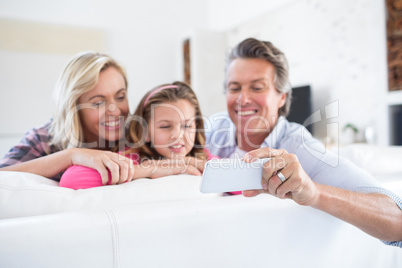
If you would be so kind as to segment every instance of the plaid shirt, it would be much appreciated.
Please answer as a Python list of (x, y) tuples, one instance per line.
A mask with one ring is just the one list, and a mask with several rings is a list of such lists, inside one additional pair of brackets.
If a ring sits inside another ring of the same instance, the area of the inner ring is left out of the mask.
[[(10, 150), (0, 161), (0, 168), (13, 165), (31, 160), (54, 153), (59, 151), (54, 145), (50, 146), (49, 143), (50, 139), (49, 132), (51, 121), (38, 128), (35, 128), (28, 131), (20, 142), (20, 143), (10, 149)], [(62, 174), (62, 172), (51, 179), (59, 181)]]

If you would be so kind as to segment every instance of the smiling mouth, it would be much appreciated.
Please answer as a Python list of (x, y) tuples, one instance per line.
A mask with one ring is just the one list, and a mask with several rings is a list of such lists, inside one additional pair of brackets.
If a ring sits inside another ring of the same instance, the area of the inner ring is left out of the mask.
[(100, 123), (104, 126), (107, 127), (116, 127), (120, 125), (120, 120), (116, 121), (112, 121)]
[(253, 115), (257, 113), (257, 110), (249, 110), (245, 111), (236, 111), (236, 114), (240, 116), (248, 116)]
[(179, 149), (185, 146), (183, 145), (175, 145), (168, 147), (174, 149)]

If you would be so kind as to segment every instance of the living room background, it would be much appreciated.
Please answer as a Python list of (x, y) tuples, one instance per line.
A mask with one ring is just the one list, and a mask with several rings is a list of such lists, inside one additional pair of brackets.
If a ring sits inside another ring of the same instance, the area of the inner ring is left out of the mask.
[[(339, 139), (342, 144), (342, 128), (349, 123), (355, 125), (363, 134), (369, 127), (374, 134), (373, 142), (382, 145), (390, 144), (389, 104), (402, 102), (402, 95), (397, 92), (388, 93), (387, 87), (385, 5), (383, 0), (362, 0), (352, 1), (342, 0), (332, 3), (315, 0), (291, 0), (283, 1), (251, 0), (247, 1), (211, 0), (196, 1), (176, 0), (168, 1), (156, 0), (144, 2), (123, 0), (111, 1), (76, 0), (55, 2), (48, 0), (33, 1), (23, 0), (6, 0), (0, 2), (0, 82), (2, 86), (0, 93), (0, 122), (2, 126), (0, 133), (0, 151), (2, 155), (23, 136), (25, 131), (48, 121), (52, 116), (51, 93), (55, 82), (66, 61), (79, 50), (103, 50), (121, 62), (128, 72), (130, 105), (133, 110), (144, 93), (156, 85), (183, 79), (183, 62), (182, 47), (185, 39), (192, 40), (192, 85), (199, 96), (205, 116), (225, 108), (222, 82), (225, 51), (243, 38), (251, 36), (271, 41), (284, 51), (289, 60), (292, 86), (307, 84), (312, 86), (314, 111), (338, 106), (338, 117), (327, 122), (338, 127), (328, 130), (332, 140)], [(17, 34), (29, 32), (30, 27), (44, 31), (31, 43)], [(58, 40), (66, 45), (54, 50), (57, 45), (48, 42), (56, 31), (63, 33)], [(317, 137), (324, 140), (327, 133), (326, 124), (314, 130)], [(91, 39), (75, 42), (81, 31), (94, 34)], [(209, 96), (216, 96), (216, 105), (207, 105)], [(11, 42), (10, 36), (14, 36), (16, 42), (24, 45), (18, 46)], [(20, 28), (22, 22), (29, 26)]]

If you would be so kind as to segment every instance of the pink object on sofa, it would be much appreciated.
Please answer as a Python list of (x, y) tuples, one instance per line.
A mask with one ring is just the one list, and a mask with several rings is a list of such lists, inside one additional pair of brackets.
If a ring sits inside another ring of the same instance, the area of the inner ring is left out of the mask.
[[(89, 188), (102, 186), (102, 180), (99, 172), (92, 168), (77, 165), (73, 165), (68, 168), (63, 174), (59, 182), (59, 186), (74, 189), (85, 189)], [(139, 154), (130, 154), (128, 158), (131, 158), (134, 164), (135, 165), (139, 164)], [(111, 175), (110, 171), (108, 171), (109, 176), (109, 180), (107, 185), (110, 185)]]

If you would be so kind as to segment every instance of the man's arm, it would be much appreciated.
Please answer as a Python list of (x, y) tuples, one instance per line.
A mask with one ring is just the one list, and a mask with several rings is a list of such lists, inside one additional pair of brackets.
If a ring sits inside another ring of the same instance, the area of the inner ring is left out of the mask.
[[(313, 182), (301, 166), (296, 156), (288, 153), (284, 150), (278, 150), (267, 148), (262, 148), (248, 153), (245, 157), (245, 161), (249, 162), (256, 158), (260, 158), (271, 157), (271, 160), (266, 163), (264, 167), (262, 182), (263, 190), (244, 191), (244, 196), (254, 196), (260, 193), (268, 193), (276, 196), (280, 198), (289, 198), (301, 205), (307, 205), (323, 211), (349, 223), (350, 223), (371, 235), (382, 240), (389, 241), (398, 241), (402, 240), (402, 212), (393, 199), (385, 195), (374, 193), (358, 193), (334, 187)], [(284, 183), (277, 174), (279, 172), (285, 177)]]
[(402, 240), (402, 212), (393, 200), (389, 197), (382, 194), (370, 193), (372, 194), (358, 193), (348, 191), (338, 188), (325, 185), (315, 184), (318, 190), (316, 196), (311, 203), (305, 204), (326, 212), (359, 228), (369, 234), (382, 240), (389, 241), (398, 241)]

